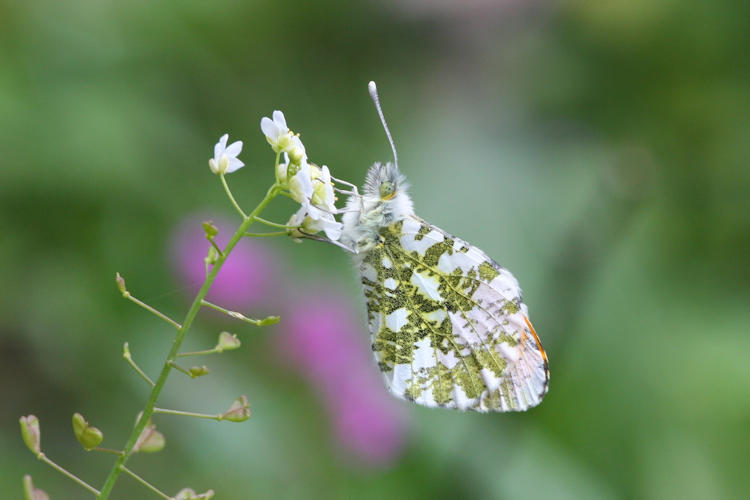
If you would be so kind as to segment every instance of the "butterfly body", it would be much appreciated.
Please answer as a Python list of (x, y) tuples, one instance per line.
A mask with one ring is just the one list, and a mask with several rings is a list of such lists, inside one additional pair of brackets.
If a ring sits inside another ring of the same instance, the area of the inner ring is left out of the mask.
[(416, 216), (406, 190), (405, 179), (393, 164), (376, 164), (369, 170), (362, 195), (352, 196), (347, 203), (342, 241), (355, 249), (366, 301), (373, 352), (390, 391), (397, 396), (426, 406), (481, 411), (522, 411), (540, 403), (548, 387), (549, 373), (546, 355), (532, 326), (516, 279), (479, 249)]

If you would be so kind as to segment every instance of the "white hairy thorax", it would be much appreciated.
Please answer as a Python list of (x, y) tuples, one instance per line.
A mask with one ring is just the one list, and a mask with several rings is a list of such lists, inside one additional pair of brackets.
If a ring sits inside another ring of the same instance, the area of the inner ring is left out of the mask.
[[(409, 187), (405, 178), (394, 164), (390, 163), (376, 163), (371, 166), (367, 173), (362, 195), (351, 196), (347, 201), (342, 220), (344, 227), (340, 241), (358, 253), (365, 252), (377, 243), (379, 229), (387, 227), (397, 221), (414, 215), (413, 204), (406, 191)], [(383, 199), (380, 192), (381, 186), (385, 183), (389, 183), (393, 188), (393, 195), (388, 199)]]

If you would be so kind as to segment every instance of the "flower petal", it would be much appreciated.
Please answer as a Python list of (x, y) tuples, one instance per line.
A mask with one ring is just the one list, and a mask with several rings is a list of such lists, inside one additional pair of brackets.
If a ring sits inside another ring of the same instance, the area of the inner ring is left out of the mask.
[(244, 166), (244, 163), (240, 160), (236, 158), (231, 158), (228, 166), (226, 170), (226, 173), (230, 173), (235, 171)]
[(275, 110), (273, 113), (273, 120), (278, 127), (285, 133), (288, 129), (283, 112), (279, 111), (280, 110)]
[(242, 141), (236, 141), (230, 145), (226, 148), (225, 153), (230, 157), (234, 157), (236, 158), (238, 154), (242, 151), (243, 143)]
[(279, 134), (278, 128), (274, 122), (268, 117), (263, 117), (260, 123), (261, 129), (265, 136), (271, 140), (276, 140)]
[(228, 139), (228, 134), (221, 135), (221, 137), (214, 147), (214, 157), (217, 163), (220, 157), (224, 152), (226, 148), (226, 144)]

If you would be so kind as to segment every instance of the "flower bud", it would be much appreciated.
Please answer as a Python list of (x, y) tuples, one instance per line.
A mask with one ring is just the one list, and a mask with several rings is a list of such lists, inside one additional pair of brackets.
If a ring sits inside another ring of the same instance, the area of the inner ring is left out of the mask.
[(213, 490), (209, 490), (201, 494), (197, 494), (193, 489), (189, 488), (183, 488), (174, 498), (174, 500), (207, 500), (212, 498), (215, 494)]
[(195, 378), (209, 374), (209, 369), (204, 365), (199, 367), (198, 366), (194, 366), (189, 369), (189, 373), (191, 378)]
[(116, 276), (116, 283), (119, 290), (123, 296), (127, 296), (129, 292), (127, 290), (125, 281), (123, 277), (117, 271)]
[(246, 396), (242, 395), (236, 399), (227, 411), (222, 415), (222, 419), (234, 422), (241, 422), (246, 420), (251, 417), (251, 412), (249, 408), (249, 403)]
[(204, 230), (205, 237), (210, 240), (217, 236), (218, 232), (218, 228), (213, 224), (213, 221), (205, 221), (201, 224)]
[(258, 326), (267, 326), (276, 324), (281, 320), (280, 316), (269, 316), (259, 321)]
[(72, 421), (74, 433), (77, 439), (86, 451), (90, 451), (101, 444), (103, 437), (103, 433), (98, 429), (89, 425), (83, 416), (79, 413), (75, 413), (73, 416)]
[(40, 441), (40, 428), (38, 419), (35, 415), (30, 415), (25, 417), (21, 417), (19, 420), (23, 439), (28, 448), (36, 455), (41, 454)]
[(288, 153), (291, 163), (298, 165), (302, 163), (306, 156), (305, 148), (298, 136), (290, 136), (287, 146), (284, 150)]
[(219, 256), (218, 252), (214, 246), (210, 246), (208, 249), (206, 257), (204, 259), (206, 266), (213, 266), (217, 261), (219, 257)]
[[(152, 453), (157, 452), (163, 449), (165, 445), (165, 439), (163, 434), (156, 430), (156, 426), (151, 424), (150, 420), (149, 420), (140, 435), (133, 448), (133, 452), (141, 452)], [(138, 421), (140, 418), (139, 414)]]
[(217, 345), (216, 345), (215, 349), (220, 352), (227, 350), (232, 350), (237, 349), (241, 346), (241, 342), (238, 338), (236, 334), (232, 334), (228, 332), (224, 331), (220, 333)]
[(39, 489), (34, 487), (31, 476), (26, 474), (23, 479), (24, 496), (25, 500), (49, 500), (49, 496), (43, 491)]

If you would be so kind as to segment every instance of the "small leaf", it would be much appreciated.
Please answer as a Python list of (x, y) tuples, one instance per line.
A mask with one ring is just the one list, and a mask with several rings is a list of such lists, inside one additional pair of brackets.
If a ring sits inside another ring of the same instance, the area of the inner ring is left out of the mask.
[(228, 332), (224, 331), (219, 334), (218, 342), (215, 348), (218, 352), (237, 349), (241, 346), (241, 342), (238, 338), (236, 334), (232, 334)]
[(236, 399), (227, 411), (222, 415), (222, 419), (234, 422), (241, 422), (246, 420), (251, 417), (251, 413), (248, 400), (246, 396), (242, 395)]
[(189, 369), (189, 373), (191, 378), (195, 378), (203, 376), (209, 374), (209, 370), (207, 366), (203, 365), (199, 367), (198, 366), (194, 366)]
[(41, 453), (40, 442), (40, 428), (38, 419), (35, 415), (30, 415), (25, 417), (21, 417), (19, 421), (22, 435), (24, 441), (27, 446), (35, 455), (39, 455)]
[(23, 486), (24, 490), (25, 500), (49, 500), (49, 496), (42, 490), (34, 487), (31, 476), (26, 474), (23, 479)]
[(72, 420), (74, 433), (77, 439), (86, 451), (90, 451), (101, 444), (103, 437), (103, 433), (97, 428), (90, 426), (83, 416), (79, 413), (74, 413)]
[(210, 240), (214, 238), (218, 233), (218, 229), (213, 223), (213, 221), (204, 221), (202, 224), (206, 238)]
[[(148, 453), (152, 453), (157, 452), (164, 448), (166, 442), (163, 434), (156, 430), (156, 426), (151, 424), (151, 421), (149, 420), (140, 435), (133, 448), (133, 452), (138, 452), (140, 451)], [(140, 418), (140, 414), (136, 421), (137, 423)]]

